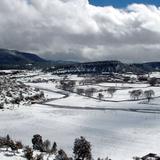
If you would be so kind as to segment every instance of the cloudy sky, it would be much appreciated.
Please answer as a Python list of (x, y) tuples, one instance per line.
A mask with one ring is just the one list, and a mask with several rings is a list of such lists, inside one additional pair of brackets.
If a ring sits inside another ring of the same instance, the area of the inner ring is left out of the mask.
[(101, 60), (120, 60), (126, 62), (160, 61), (160, 8), (158, 2), (153, 0), (148, 1), (116, 0), (90, 0), (90, 2), (87, 0), (0, 0), (0, 48), (17, 49), (15, 50), (27, 51), (36, 53), (45, 58), (56, 60), (88, 61)]

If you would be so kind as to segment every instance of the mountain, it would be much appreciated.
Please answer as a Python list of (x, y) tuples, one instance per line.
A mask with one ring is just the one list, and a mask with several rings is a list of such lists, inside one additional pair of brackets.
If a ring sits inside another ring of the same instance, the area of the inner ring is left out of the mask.
[[(81, 63), (69, 61), (60, 61), (62, 60), (56, 61), (48, 61), (42, 58), (35, 54), (31, 53), (22, 52), (14, 50), (2, 49), (0, 49), (0, 69), (31, 69), (34, 67), (38, 68), (42, 68), (47, 71), (50, 71), (57, 74), (69, 73), (74, 74), (84, 74), (88, 73), (93, 74), (105, 74), (114, 72), (118, 73), (133, 72), (138, 74), (150, 72), (155, 71), (160, 71), (160, 62), (151, 62), (145, 63), (129, 64), (123, 63), (119, 61), (101, 61), (89, 62)], [(43, 68), (48, 68), (46, 69)]]
[(37, 63), (46, 62), (46, 60), (41, 58), (40, 57), (36, 55), (31, 53), (27, 53), (14, 50), (2, 49), (0, 49), (0, 64), (3, 65), (10, 65), (21, 64), (25, 65), (23, 64)]

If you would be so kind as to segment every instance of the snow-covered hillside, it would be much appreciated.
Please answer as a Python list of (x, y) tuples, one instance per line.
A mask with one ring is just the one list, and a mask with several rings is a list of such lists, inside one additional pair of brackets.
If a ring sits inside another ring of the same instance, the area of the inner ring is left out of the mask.
[(14, 108), (15, 106), (19, 106), (20, 104), (24, 105), (25, 104), (29, 104), (37, 102), (44, 101), (45, 99), (44, 93), (38, 89), (31, 87), (19, 81), (17, 81), (14, 79), (10, 79), (10, 77), (1, 77), (0, 80), (0, 107), (1, 109), (6, 108)]

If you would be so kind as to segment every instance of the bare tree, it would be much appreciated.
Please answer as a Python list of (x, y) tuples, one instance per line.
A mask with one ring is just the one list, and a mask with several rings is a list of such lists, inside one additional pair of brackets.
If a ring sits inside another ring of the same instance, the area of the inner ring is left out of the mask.
[(80, 88), (77, 88), (77, 94), (82, 95), (84, 94), (84, 89)]
[(98, 94), (98, 99), (101, 100), (102, 100), (103, 97), (104, 99), (104, 95), (101, 93)]
[(45, 140), (43, 143), (44, 151), (48, 153), (50, 152), (51, 148), (51, 142), (49, 140)]
[(72, 91), (74, 88), (76, 84), (75, 81), (71, 81), (67, 80), (68, 81), (62, 80), (60, 82), (60, 86), (59, 87), (64, 90)]
[(114, 93), (117, 91), (115, 87), (109, 87), (107, 90), (108, 94), (112, 95), (110, 96), (113, 97)]
[(149, 82), (150, 86), (155, 86), (157, 83), (157, 78), (154, 77), (150, 79)]
[(147, 98), (148, 102), (149, 103), (151, 99), (152, 99), (155, 94), (156, 93), (152, 90), (147, 90), (145, 91), (144, 92), (144, 96)]
[(96, 92), (96, 89), (94, 88), (89, 88), (85, 90), (85, 95), (88, 97), (92, 97), (94, 92)]
[(143, 93), (143, 91), (141, 90), (133, 90), (128, 93), (130, 93), (130, 97), (135, 100), (138, 100)]

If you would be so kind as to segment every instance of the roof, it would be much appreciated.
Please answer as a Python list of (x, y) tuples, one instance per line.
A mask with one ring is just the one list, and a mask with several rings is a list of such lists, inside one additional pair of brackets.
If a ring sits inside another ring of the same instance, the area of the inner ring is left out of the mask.
[(140, 159), (145, 160), (149, 160), (149, 158), (155, 158), (152, 160), (160, 160), (160, 158), (157, 154), (151, 153), (148, 154)]

